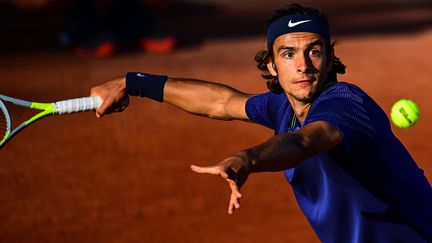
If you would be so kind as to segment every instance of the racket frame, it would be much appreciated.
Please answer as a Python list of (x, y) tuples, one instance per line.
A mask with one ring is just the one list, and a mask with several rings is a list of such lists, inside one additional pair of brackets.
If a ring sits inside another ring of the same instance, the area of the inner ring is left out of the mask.
[[(53, 103), (44, 103), (32, 102), (19, 99), (3, 95), (0, 94), (0, 99), (6, 116), (6, 120), (8, 128), (5, 136), (0, 142), (0, 148), (4, 146), (12, 137), (28, 125), (46, 116), (54, 114), (54, 108)], [(2, 102), (10, 103), (19, 106), (33, 109), (37, 110), (41, 110), (43, 111), (35, 115), (29, 119), (23, 122), (17, 127), (14, 129), (12, 129), (11, 119), (6, 107)]]
[(4, 103), (0, 99), (0, 108), (2, 111), (4, 115), (6, 126), (6, 130), (4, 131), (5, 133), (1, 141), (0, 142), (0, 148), (2, 143), (3, 145), (4, 140), (10, 135), (11, 131), (11, 120), (7, 109)]
[[(0, 149), (16, 134), (27, 126), (42, 118), (46, 116), (53, 115), (58, 114), (56, 115), (66, 114), (83, 111), (94, 110), (99, 106), (102, 102), (99, 97), (86, 97), (67, 100), (50, 103), (46, 103), (32, 102), (15, 98), (0, 94), (0, 105), (5, 114), (8, 132), (7, 130), (5, 137), (0, 141)], [(23, 122), (17, 127), (14, 130), (12, 127), (11, 119), (6, 106), (3, 102), (13, 104), (19, 106), (42, 111), (29, 119)]]

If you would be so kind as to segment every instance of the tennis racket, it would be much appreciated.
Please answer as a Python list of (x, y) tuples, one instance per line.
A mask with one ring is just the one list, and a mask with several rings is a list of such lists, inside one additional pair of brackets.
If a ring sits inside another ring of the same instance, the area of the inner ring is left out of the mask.
[[(0, 107), (1, 111), (0, 118), (0, 149), (19, 132), (29, 125), (44, 117), (52, 115), (60, 115), (88, 111), (92, 111), (99, 107), (102, 102), (100, 98), (96, 96), (79, 98), (60, 101), (52, 103), (44, 103), (32, 102), (6, 96), (0, 94)], [(11, 119), (5, 103), (9, 103), (15, 105), (25, 107), (32, 109), (40, 110), (42, 111), (22, 123), (14, 129), (12, 127)]]

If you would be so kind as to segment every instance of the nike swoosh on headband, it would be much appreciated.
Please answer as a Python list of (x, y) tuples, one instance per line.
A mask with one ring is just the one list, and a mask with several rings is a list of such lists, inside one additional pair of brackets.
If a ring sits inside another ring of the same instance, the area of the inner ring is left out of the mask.
[(288, 27), (294, 27), (301, 24), (312, 21), (313, 20), (306, 20), (295, 22), (291, 22), (291, 19), (288, 24)]

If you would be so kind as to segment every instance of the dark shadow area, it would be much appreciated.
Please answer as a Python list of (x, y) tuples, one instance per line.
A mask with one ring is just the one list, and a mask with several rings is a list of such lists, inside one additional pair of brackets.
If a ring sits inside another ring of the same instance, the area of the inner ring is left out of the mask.
[(381, 34), (413, 33), (432, 28), (432, 1), (397, 1), (381, 3), (363, 3), (361, 1), (348, 5), (335, 6), (324, 10), (330, 18), (332, 26), (333, 34), (337, 36)]
[[(177, 37), (180, 49), (198, 45), (207, 39), (222, 38), (233, 38), (253, 36), (260, 36), (264, 37), (266, 21), (279, 5), (270, 5), (265, 1), (257, 1), (252, 4), (240, 3), (213, 3), (172, 1), (168, 7), (152, 11), (152, 17), (157, 19), (161, 28)], [(316, 6), (320, 8), (329, 16), (334, 36), (405, 33), (411, 33), (421, 31), (432, 27), (432, 1), (407, 2), (399, 1), (387, 2), (359, 1), (345, 4), (325, 4), (317, 2)], [(37, 52), (68, 50), (59, 42), (59, 34), (67, 24), (67, 8), (59, 6), (52, 6), (48, 8), (30, 11), (24, 11), (3, 3), (0, 7), (0, 53)], [(131, 46), (125, 46), (122, 51), (129, 52), (135, 49)]]

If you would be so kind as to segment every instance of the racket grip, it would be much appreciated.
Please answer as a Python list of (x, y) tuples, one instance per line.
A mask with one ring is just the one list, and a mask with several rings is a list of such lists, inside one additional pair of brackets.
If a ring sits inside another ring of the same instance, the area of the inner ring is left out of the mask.
[(86, 111), (90, 111), (95, 110), (101, 105), (102, 101), (98, 96), (91, 96), (93, 97), (88, 97), (72, 99), (60, 101), (53, 103), (54, 109), (54, 114), (58, 115), (67, 114)]

